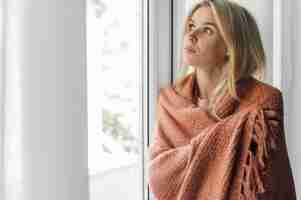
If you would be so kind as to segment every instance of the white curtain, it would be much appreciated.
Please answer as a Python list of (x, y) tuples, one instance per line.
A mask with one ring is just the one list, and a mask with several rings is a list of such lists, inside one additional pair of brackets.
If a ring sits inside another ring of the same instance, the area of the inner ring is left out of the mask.
[(0, 189), (1, 194), (0, 199), (9, 200), (88, 200), (88, 173), (86, 103), (86, 83), (85, 0), (41, 0), (37, 1), (31, 0), (24, 1), (14, 0), (1, 1), (1, 81), (0, 87), (1, 91), (0, 142), (0, 178), (1, 182)]

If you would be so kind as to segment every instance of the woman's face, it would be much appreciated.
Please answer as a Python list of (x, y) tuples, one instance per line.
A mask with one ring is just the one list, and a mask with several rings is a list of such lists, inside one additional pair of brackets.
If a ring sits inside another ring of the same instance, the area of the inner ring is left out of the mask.
[(211, 10), (209, 7), (204, 6), (197, 9), (189, 20), (187, 26), (188, 30), (184, 37), (184, 43), (183, 60), (186, 65), (191, 65), (195, 67), (204, 67), (208, 68), (216, 66), (221, 65), (225, 62), (226, 50), (226, 46), (218, 30)]

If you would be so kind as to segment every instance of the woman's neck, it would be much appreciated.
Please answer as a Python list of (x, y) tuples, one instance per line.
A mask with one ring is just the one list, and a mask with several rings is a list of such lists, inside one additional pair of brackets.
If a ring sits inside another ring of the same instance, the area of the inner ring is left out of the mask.
[(218, 68), (215, 68), (215, 70), (208, 70), (200, 68), (196, 68), (196, 76), (197, 88), (195, 89), (199, 90), (196, 92), (198, 93), (200, 98), (204, 98), (209, 99), (215, 87), (216, 87), (220, 80), (221, 74), (221, 70), (218, 70)]

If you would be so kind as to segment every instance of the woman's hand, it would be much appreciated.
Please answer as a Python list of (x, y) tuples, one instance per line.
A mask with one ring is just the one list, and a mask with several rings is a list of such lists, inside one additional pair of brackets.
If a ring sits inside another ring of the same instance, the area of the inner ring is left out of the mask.
[(270, 121), (268, 122), (272, 124), (271, 125), (275, 127), (279, 125), (280, 120), (281, 120), (278, 113), (274, 110), (269, 109), (265, 109), (264, 112), (264, 113), (268, 119)]
[(204, 98), (198, 98), (198, 99), (197, 103), (198, 107), (203, 108), (205, 110), (207, 110), (209, 105), (208, 99)]

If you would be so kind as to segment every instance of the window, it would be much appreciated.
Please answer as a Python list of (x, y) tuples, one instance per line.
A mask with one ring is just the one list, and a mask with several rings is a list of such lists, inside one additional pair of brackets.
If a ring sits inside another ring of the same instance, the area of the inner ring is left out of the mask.
[(143, 40), (142, 33), (142, 1), (138, 0), (129, 1), (113, 0), (87, 0), (87, 70), (88, 92), (88, 141), (90, 188), (90, 200), (107, 199), (141, 200), (142, 189), (141, 177), (143, 173), (140, 164), (143, 157), (143, 138), (140, 129), (142, 122), (141, 118), (142, 104), (140, 97), (142, 84), (140, 84), (141, 77), (142, 57)]

